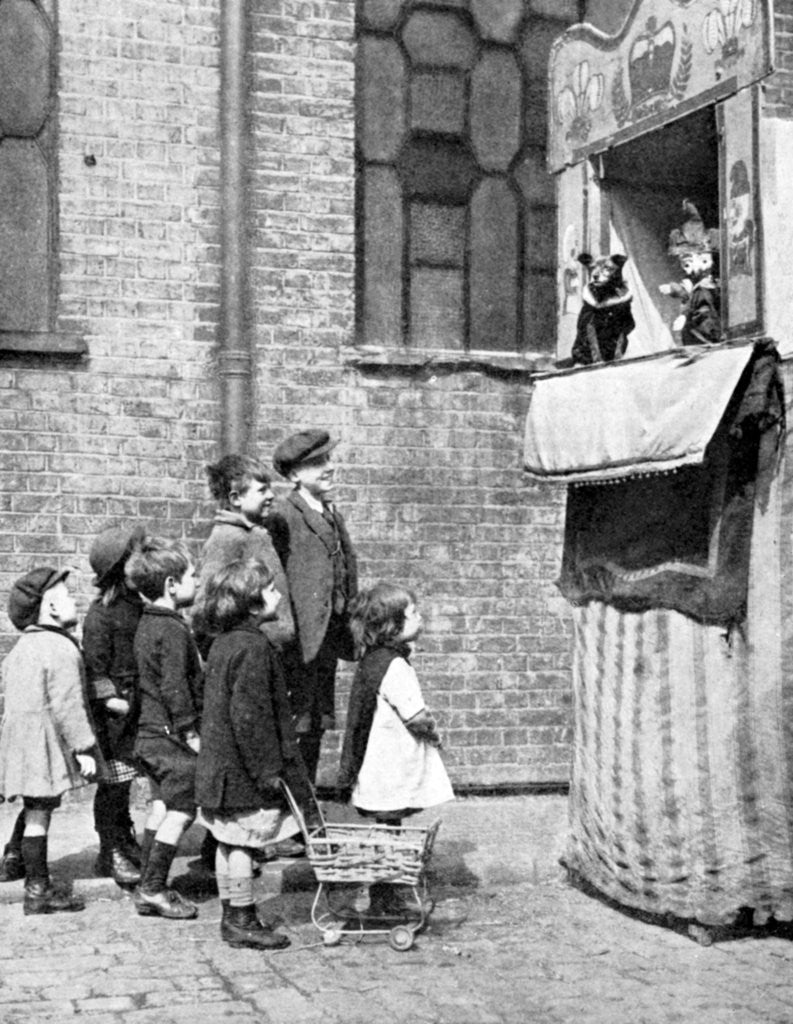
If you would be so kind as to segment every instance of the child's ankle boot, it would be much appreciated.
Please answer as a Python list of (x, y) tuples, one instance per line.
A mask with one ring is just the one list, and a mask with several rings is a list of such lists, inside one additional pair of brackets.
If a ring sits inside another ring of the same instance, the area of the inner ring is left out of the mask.
[(20, 850), (12, 848), (10, 844), (5, 846), (2, 859), (0, 861), (0, 883), (11, 882), (25, 878), (25, 868)]
[(26, 875), (23, 911), (25, 915), (82, 911), (85, 907), (84, 901), (66, 892), (61, 891), (53, 887), (50, 882), (47, 864), (47, 836), (24, 836), (22, 840), (22, 851)]
[(17, 881), (25, 877), (25, 870), (21, 847), (25, 824), (25, 814), (24, 809), (18, 813), (11, 836), (3, 851), (3, 856), (0, 860), (0, 883)]
[(242, 907), (224, 906), (221, 924), (221, 938), (233, 948), (250, 948), (266, 950), (282, 949), (290, 945), (290, 941), (286, 935), (275, 931), (269, 926), (262, 924), (257, 915), (255, 903)]
[(78, 912), (85, 909), (85, 902), (80, 898), (70, 893), (54, 888), (48, 880), (37, 879), (26, 882), (24, 895), (23, 910), (24, 915), (47, 914), (62, 912)]
[(119, 828), (117, 835), (117, 840), (119, 848), (127, 860), (129, 861), (139, 870), (142, 866), (142, 850), (140, 845), (137, 840), (134, 826), (130, 820), (122, 824)]
[(176, 919), (191, 919), (196, 917), (198, 913), (197, 907), (174, 890), (167, 887), (167, 877), (176, 852), (176, 846), (155, 840), (151, 846), (142, 880), (134, 894), (134, 901), (138, 914), (142, 916), (157, 916)]
[(141, 881), (141, 874), (138, 868), (125, 854), (120, 836), (100, 836), (100, 851), (94, 866), (95, 874), (100, 877), (111, 877), (120, 888), (131, 889)]

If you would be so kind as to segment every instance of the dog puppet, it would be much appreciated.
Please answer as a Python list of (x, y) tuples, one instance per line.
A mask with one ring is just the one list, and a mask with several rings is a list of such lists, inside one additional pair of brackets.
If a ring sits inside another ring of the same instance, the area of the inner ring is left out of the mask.
[(600, 362), (609, 362), (622, 358), (627, 348), (629, 333), (636, 327), (631, 311), (632, 295), (623, 278), (622, 269), (627, 260), (626, 256), (619, 254), (594, 258), (588, 253), (578, 255), (578, 261), (589, 270), (589, 281), (583, 292), (581, 309), (578, 317), (576, 336), (571, 355), (573, 365), (587, 365)]

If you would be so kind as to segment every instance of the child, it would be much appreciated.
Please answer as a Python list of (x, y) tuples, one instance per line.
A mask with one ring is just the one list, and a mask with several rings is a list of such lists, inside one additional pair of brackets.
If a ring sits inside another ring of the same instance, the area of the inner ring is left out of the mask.
[[(210, 490), (220, 506), (215, 516), (213, 529), (203, 549), (198, 594), (193, 616), (194, 631), (203, 656), (207, 656), (212, 637), (205, 620), (204, 607), (205, 583), (216, 572), (233, 561), (252, 557), (264, 563), (273, 575), (275, 587), (285, 599), (280, 603), (277, 615), (262, 622), (260, 628), (279, 650), (293, 641), (295, 632), (287, 582), (283, 567), (263, 522), (274, 500), (269, 476), (257, 461), (237, 454), (229, 454), (206, 467)], [(208, 832), (201, 849), (201, 860), (206, 870), (214, 871), (216, 859), (213, 837)], [(273, 855), (286, 856), (303, 855), (303, 846), (293, 842), (285, 843), (272, 851)]]
[(306, 430), (288, 437), (274, 450), (274, 468), (293, 483), (294, 489), (287, 497), (276, 502), (267, 524), (287, 576), (297, 635), (287, 661), (290, 693), (301, 752), (311, 781), (315, 781), (323, 732), (335, 726), (335, 677), (338, 659), (352, 660), (353, 654), (347, 619), (349, 602), (357, 591), (356, 557), (343, 519), (332, 503), (334, 471), (331, 455), (336, 444), (324, 430)]
[(125, 568), (128, 581), (144, 598), (144, 607), (133, 645), (139, 677), (140, 709), (138, 729), (134, 752), (152, 782), (152, 803), (143, 834), (141, 880), (134, 897), (138, 914), (187, 919), (197, 916), (197, 908), (167, 886), (167, 878), (180, 839), (195, 817), (194, 780), (199, 741), (199, 728), (202, 692), (202, 678), (198, 648), (179, 610), (192, 604), (196, 592), (195, 569), (183, 548), (177, 542), (148, 537), (133, 552)]
[(263, 620), (275, 618), (280, 597), (268, 567), (252, 558), (230, 563), (207, 580), (205, 598), (206, 619), (216, 634), (206, 665), (205, 704), (196, 782), (196, 798), (205, 821), (217, 840), (216, 877), (222, 905), (221, 937), (233, 947), (279, 949), (289, 944), (287, 937), (262, 924), (257, 917), (252, 888), (253, 868), (252, 853), (298, 832), (297, 822), (285, 810), (280, 780), (285, 779), (296, 798), (305, 801), (310, 791), (296, 739), (280, 660), (260, 627)]
[(206, 467), (211, 494), (221, 505), (214, 518), (214, 526), (202, 552), (199, 593), (194, 616), (202, 631), (203, 583), (218, 570), (233, 561), (253, 557), (264, 563), (273, 575), (275, 587), (284, 598), (275, 617), (262, 623), (262, 631), (276, 646), (281, 647), (294, 639), (294, 623), (289, 600), (288, 586), (284, 570), (269, 534), (263, 524), (273, 502), (269, 476), (255, 460), (231, 453)]
[(75, 603), (64, 582), (70, 570), (39, 566), (16, 581), (11, 589), (8, 611), (12, 624), (24, 633), (4, 661), (2, 670), (5, 708), (0, 739), (0, 794), (12, 799), (22, 795), (24, 809), (15, 829), (21, 831), (20, 847), (25, 883), (23, 912), (27, 915), (84, 910), (83, 900), (57, 890), (50, 883), (47, 859), (47, 840), (52, 811), (60, 806), (62, 794), (94, 778), (97, 772), (95, 736), (87, 712), (84, 689), (85, 675), (80, 649), (70, 632), (77, 623)]
[[(345, 802), (351, 798), (358, 812), (383, 824), (400, 825), (405, 816), (455, 798), (439, 752), (440, 742), (434, 720), (424, 704), (416, 674), (409, 661), (410, 645), (420, 633), (421, 621), (414, 595), (404, 588), (381, 582), (358, 595), (351, 605), (350, 629), (362, 657), (352, 684), (338, 782), (340, 796)], [(393, 887), (381, 883), (371, 887), (372, 912), (396, 911)]]
[(96, 575), (94, 582), (101, 592), (89, 608), (83, 626), (83, 647), (93, 719), (106, 768), (103, 778), (99, 780), (94, 799), (94, 826), (101, 843), (95, 870), (98, 875), (111, 877), (122, 888), (134, 887), (140, 880), (140, 855), (129, 807), (132, 780), (138, 775), (133, 758), (139, 699), (137, 671), (133, 647), (135, 634), (143, 609), (141, 597), (129, 588), (124, 577), (125, 567), (135, 545), (143, 536), (141, 528), (111, 528), (98, 535), (89, 552), (89, 562)]

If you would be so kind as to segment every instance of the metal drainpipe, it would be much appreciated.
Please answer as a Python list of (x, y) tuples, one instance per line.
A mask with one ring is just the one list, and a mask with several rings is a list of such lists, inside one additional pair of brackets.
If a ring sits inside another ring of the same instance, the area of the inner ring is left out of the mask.
[(223, 453), (245, 453), (250, 442), (252, 410), (252, 346), (248, 312), (249, 253), (246, 235), (246, 206), (247, 188), (245, 168), (247, 125), (246, 110), (247, 0), (221, 0), (221, 84), (220, 101), (221, 165), (221, 297), (218, 357), (221, 393), (221, 440)]

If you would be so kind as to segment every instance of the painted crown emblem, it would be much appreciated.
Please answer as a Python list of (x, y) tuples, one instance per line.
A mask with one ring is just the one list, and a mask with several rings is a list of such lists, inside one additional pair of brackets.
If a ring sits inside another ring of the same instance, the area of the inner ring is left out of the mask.
[(631, 47), (628, 62), (631, 96), (634, 104), (638, 105), (664, 95), (669, 91), (675, 52), (675, 31), (671, 20), (658, 27), (656, 17), (652, 17), (647, 20), (645, 31), (637, 36)]

